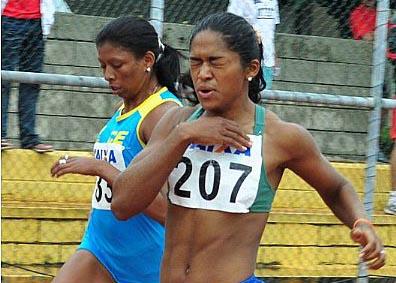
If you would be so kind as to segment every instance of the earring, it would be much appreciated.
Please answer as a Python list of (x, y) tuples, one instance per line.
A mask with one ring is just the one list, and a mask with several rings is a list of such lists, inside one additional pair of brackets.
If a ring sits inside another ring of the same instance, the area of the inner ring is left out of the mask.
[(252, 77), (248, 77), (247, 79), (250, 83), (251, 82), (253, 78)]
[(149, 68), (148, 66), (146, 69), (146, 72), (150, 72), (151, 70), (150, 66)]

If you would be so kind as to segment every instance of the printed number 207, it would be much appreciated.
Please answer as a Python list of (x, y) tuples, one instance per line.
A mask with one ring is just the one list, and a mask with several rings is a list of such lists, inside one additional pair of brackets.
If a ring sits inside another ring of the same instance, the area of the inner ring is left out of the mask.
[[(220, 166), (218, 162), (214, 160), (208, 160), (202, 164), (200, 169), (199, 176), (199, 190), (200, 194), (204, 199), (209, 201), (214, 199), (217, 195), (219, 190), (220, 184), (221, 174), (221, 170)], [(191, 175), (192, 171), (192, 163), (190, 159), (183, 156), (181, 160), (176, 167), (178, 167), (180, 163), (184, 163), (186, 167), (185, 171), (178, 181), (176, 182), (174, 192), (175, 190), (175, 195), (186, 198), (190, 198), (191, 192), (187, 190), (181, 190), (182, 185), (186, 182)], [(229, 169), (234, 170), (242, 171), (241, 175), (235, 184), (232, 191), (230, 198), (230, 203), (235, 203), (239, 191), (243, 183), (246, 178), (252, 171), (252, 167), (242, 164), (231, 162)], [(206, 191), (206, 177), (209, 166), (212, 166), (214, 170), (214, 177), (213, 184), (211, 192)]]

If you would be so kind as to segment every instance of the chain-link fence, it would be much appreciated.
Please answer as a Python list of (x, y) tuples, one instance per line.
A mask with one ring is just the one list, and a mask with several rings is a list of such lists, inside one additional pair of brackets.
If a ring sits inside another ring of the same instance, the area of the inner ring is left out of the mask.
[[(16, 147), (29, 147), (29, 142), (22, 139), (21, 98), (30, 97), (30, 103), (38, 97), (37, 108), (30, 110), (36, 118), (36, 128), (43, 142), (54, 146), (56, 152), (39, 155), (33, 151), (17, 149), (2, 151), (2, 281), (7, 282), (45, 282), (50, 280), (78, 246), (83, 235), (90, 210), (92, 194), (95, 178), (73, 174), (56, 180), (50, 176), (49, 170), (53, 163), (63, 154), (90, 156), (96, 136), (115, 110), (120, 101), (107, 90), (98, 61), (94, 39), (98, 31), (112, 18), (124, 15), (133, 15), (149, 19), (156, 1), (100, 0), (56, 0), (54, 22), (48, 34), (45, 24), (51, 23), (51, 7), (46, 16), (33, 14), (28, 21), (15, 17), (15, 7), (2, 7), (2, 71), (44, 72), (41, 76), (2, 72), (2, 146), (5, 138)], [(339, 172), (349, 179), (361, 197), (377, 228), (388, 254), (387, 266), (378, 271), (370, 272), (370, 282), (396, 282), (396, 218), (383, 212), (387, 204), (392, 187), (389, 160), (393, 143), (389, 135), (391, 124), (390, 108), (395, 108), (395, 103), (390, 99), (380, 101), (381, 96), (391, 99), (395, 94), (394, 31), (392, 23), (396, 1), (377, 1), (387, 19), (373, 31), (372, 38), (355, 37), (352, 32), (351, 14), (364, 3), (373, 1), (304, 1), (278, 0), (280, 21), (275, 39), (277, 63), (272, 90), (263, 91), (263, 104), (285, 120), (301, 124), (310, 131), (321, 150)], [(290, 282), (354, 282), (358, 276), (358, 247), (349, 239), (349, 230), (336, 219), (314, 190), (288, 170), (282, 179), (265, 232), (262, 238), (257, 259), (256, 275), (270, 282), (294, 280)], [(228, 0), (204, 1), (168, 0), (163, 7), (163, 41), (188, 55), (188, 41), (192, 26), (208, 14), (227, 10)], [(381, 38), (381, 26), (389, 31), (389, 39)], [(189, 62), (183, 61), (183, 71), (187, 70)], [(366, 275), (364, 271), (359, 273), (362, 279)], [(9, 97), (5, 88), (10, 87)], [(378, 15), (375, 5), (373, 14)]]

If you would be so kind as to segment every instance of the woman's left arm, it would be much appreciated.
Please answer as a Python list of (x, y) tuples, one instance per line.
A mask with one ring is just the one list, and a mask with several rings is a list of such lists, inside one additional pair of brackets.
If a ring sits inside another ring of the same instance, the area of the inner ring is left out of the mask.
[(383, 266), (385, 262), (385, 256), (382, 243), (369, 221), (362, 204), (356, 192), (350, 182), (348, 181), (332, 167), (330, 163), (320, 152), (310, 133), (302, 127), (294, 124), (289, 124), (288, 128), (288, 150), (290, 158), (285, 164), (285, 167), (290, 169), (302, 178), (310, 185), (317, 190), (324, 202), (343, 223), (352, 229), (351, 234), (351, 239), (363, 246), (361, 253), (362, 259), (366, 261), (371, 261), (368, 264), (369, 268), (377, 269)]

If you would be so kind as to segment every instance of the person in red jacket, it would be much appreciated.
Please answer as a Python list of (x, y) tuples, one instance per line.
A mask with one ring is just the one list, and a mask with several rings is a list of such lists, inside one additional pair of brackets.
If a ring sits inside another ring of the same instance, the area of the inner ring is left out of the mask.
[(362, 0), (361, 4), (354, 9), (351, 13), (350, 18), (350, 24), (352, 32), (352, 35), (355, 40), (363, 40), (372, 41), (374, 38), (374, 33), (376, 22), (376, 0)]
[[(46, 38), (54, 21), (54, 15), (55, 9), (53, 0), (2, 0), (1, 5), (1, 69), (11, 71), (19, 70), (25, 72), (32, 72), (41, 73), (44, 60), (44, 47)], [(36, 84), (20, 83), (18, 101), (19, 127), (20, 140), (21, 148), (28, 149), (32, 149), (40, 153), (48, 152), (53, 150), (53, 146), (42, 142), (35, 130), (36, 122), (36, 108), (39, 96), (40, 89), (40, 85)], [(1, 81), (1, 150), (13, 148), (13, 144), (7, 139), (7, 127), (10, 99), (11, 85), (9, 81)]]

